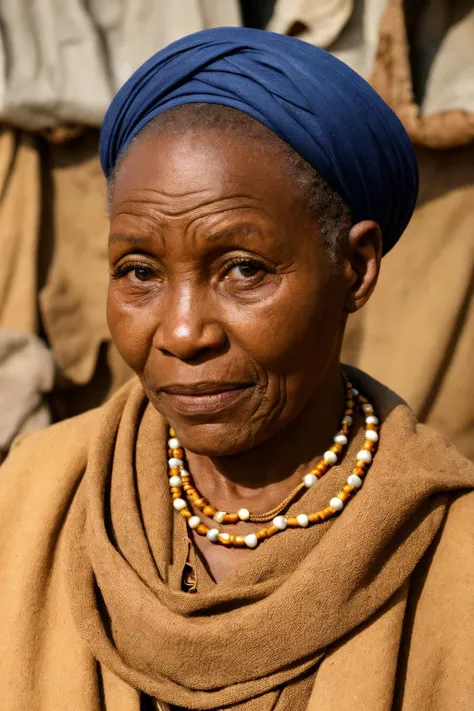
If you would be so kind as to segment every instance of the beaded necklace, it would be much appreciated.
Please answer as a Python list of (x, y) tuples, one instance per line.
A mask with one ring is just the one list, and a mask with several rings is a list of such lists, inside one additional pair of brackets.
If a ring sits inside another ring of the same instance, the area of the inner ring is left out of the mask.
[[(219, 510), (207, 501), (197, 489), (190, 474), (184, 467), (184, 451), (173, 429), (169, 429), (170, 438), (168, 444), (169, 483), (174, 507), (186, 520), (190, 529), (216, 543), (229, 547), (241, 547), (255, 548), (264, 540), (289, 528), (304, 528), (329, 519), (341, 511), (348, 500), (360, 489), (377, 449), (379, 424), (379, 420), (375, 415), (373, 406), (353, 387), (351, 382), (344, 376), (346, 396), (340, 431), (334, 436), (332, 446), (324, 453), (323, 457), (313, 469), (305, 475), (300, 483), (278, 506), (263, 514), (252, 514), (245, 507), (234, 513), (229, 513)], [(293, 517), (286, 517), (280, 514), (292, 503), (302, 490), (311, 488), (330, 468), (339, 462), (345, 449), (352, 424), (356, 400), (364, 416), (366, 428), (364, 445), (356, 457), (356, 465), (342, 490), (329, 501), (329, 505), (314, 513), (307, 514), (301, 513)], [(234, 524), (240, 521), (259, 522), (273, 522), (270, 526), (244, 536), (230, 534), (214, 527), (210, 528), (202, 522), (200, 516), (193, 514), (190, 508), (193, 504), (206, 516), (213, 519), (217, 524)]]

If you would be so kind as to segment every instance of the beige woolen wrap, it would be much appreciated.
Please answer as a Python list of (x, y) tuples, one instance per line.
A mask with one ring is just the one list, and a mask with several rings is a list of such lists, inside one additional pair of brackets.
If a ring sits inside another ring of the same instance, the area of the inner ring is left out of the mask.
[[(265, 542), (218, 584), (202, 585), (195, 594), (181, 592), (181, 577), (190, 548), (184, 519), (171, 508), (166, 466), (166, 425), (147, 401), (137, 381), (127, 384), (103, 407), (30, 436), (16, 447), (0, 471), (0, 683), (3, 711), (140, 711), (140, 691), (167, 703), (191, 709), (237, 708), (243, 711), (340, 711), (398, 709), (405, 711), (468, 710), (474, 699), (474, 630), (471, 621), (474, 610), (474, 493), (474, 467), (439, 436), (417, 424), (411, 411), (397, 396), (356, 370), (353, 381), (370, 398), (382, 420), (380, 446), (363, 488), (337, 518), (313, 528), (287, 531)], [(329, 471), (292, 509), (309, 512), (320, 509), (344, 483), (364, 435), (359, 422), (343, 462)]]

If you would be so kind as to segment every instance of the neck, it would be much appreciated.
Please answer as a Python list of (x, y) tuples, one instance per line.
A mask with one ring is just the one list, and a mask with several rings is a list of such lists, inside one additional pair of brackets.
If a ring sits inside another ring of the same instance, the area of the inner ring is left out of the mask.
[(202, 494), (221, 510), (234, 511), (244, 506), (257, 513), (271, 509), (287, 496), (291, 489), (299, 483), (302, 477), (319, 459), (332, 442), (332, 438), (339, 429), (344, 403), (344, 389), (339, 366), (328, 373), (315, 392), (304, 411), (288, 426), (263, 443), (247, 451), (232, 456), (212, 458), (187, 452), (189, 466), (197, 487)]

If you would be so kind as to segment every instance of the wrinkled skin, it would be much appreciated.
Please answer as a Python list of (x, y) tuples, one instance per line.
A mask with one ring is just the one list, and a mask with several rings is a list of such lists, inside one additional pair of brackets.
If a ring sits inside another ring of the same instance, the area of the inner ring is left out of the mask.
[[(301, 468), (323, 452), (337, 429), (343, 403), (339, 353), (347, 314), (360, 308), (367, 301), (375, 285), (380, 263), (380, 230), (370, 220), (354, 226), (337, 261), (331, 255), (281, 154), (255, 141), (209, 130), (187, 135), (144, 133), (130, 149), (119, 169), (111, 199), (109, 256), (111, 273), (108, 303), (108, 320), (113, 339), (126, 363), (137, 373), (151, 402), (175, 429), (186, 450), (194, 479), (205, 495), (229, 512), (245, 504), (250, 509), (266, 510), (283, 499), (301, 475)], [(216, 388), (240, 385), (229, 397), (207, 393)], [(187, 393), (173, 392), (176, 387), (196, 389)]]

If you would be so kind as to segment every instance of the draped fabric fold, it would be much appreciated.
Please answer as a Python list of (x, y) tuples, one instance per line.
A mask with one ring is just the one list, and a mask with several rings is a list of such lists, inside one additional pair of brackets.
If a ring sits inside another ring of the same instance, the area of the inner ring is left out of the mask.
[[(416, 440), (414, 422), (401, 404), (391, 397), (378, 405), (391, 427), (399, 431), (405, 444), (401, 453), (382, 430), (381, 447), (364, 488), (336, 522), (273, 538), (253, 553), (252, 560), (207, 592), (190, 595), (181, 591), (175, 569), (182, 570), (187, 553), (186, 523), (170, 507), (165, 458), (166, 427), (152, 407), (145, 408), (139, 389), (127, 402), (123, 411), (104, 421), (91, 453), (86, 475), (74, 506), (74, 519), (71, 525), (69, 590), (74, 616), (95, 657), (132, 685), (163, 701), (193, 709), (211, 709), (244, 703), (314, 672), (328, 647), (373, 615), (406, 581), (436, 534), (446, 509), (445, 478), (434, 462), (418, 477), (410, 478), (415, 450), (424, 446)], [(318, 509), (346, 479), (362, 436), (359, 431), (342, 465), (332, 471), (295, 506), (310, 511)], [(291, 697), (280, 708), (296, 709), (294, 694), (298, 692), (298, 683), (291, 685), (285, 695)], [(94, 581), (108, 617), (106, 626), (94, 601)], [(465, 473), (455, 472), (447, 487), (459, 486)], [(272, 708), (263, 695), (261, 709)]]
[[(0, 482), (0, 513), (10, 540), (0, 539), (0, 563), (6, 576), (0, 586), (3, 637), (0, 644), (3, 709), (57, 711), (62, 707), (96, 711), (99, 696), (106, 711), (138, 711), (142, 692), (164, 703), (195, 710), (230, 709), (237, 711), (330, 711), (347, 708), (350, 699), (368, 698), (368, 711), (391, 707), (399, 660), (406, 658), (406, 604), (419, 567), (436, 548), (452, 502), (464, 491), (474, 487), (473, 466), (437, 435), (418, 425), (404, 401), (357, 370), (351, 379), (370, 397), (382, 419), (379, 450), (363, 488), (338, 518), (313, 528), (288, 531), (265, 542), (220, 582), (200, 585), (194, 594), (182, 592), (182, 575), (190, 551), (185, 521), (171, 508), (166, 467), (166, 427), (161, 417), (147, 401), (138, 382), (126, 385), (102, 408), (38, 434), (18, 446), (4, 465)], [(364, 434), (360, 421), (342, 464), (335, 467), (295, 506), (309, 513), (321, 507), (346, 479)], [(366, 656), (370, 663), (362, 675), (346, 675), (353, 654)], [(340, 700), (334, 674), (343, 668), (348, 699)], [(21, 574), (10, 584), (19, 554), (23, 559)], [(33, 451), (39, 464), (32, 479), (28, 465)], [(449, 644), (464, 644), (461, 633), (446, 645), (446, 658), (452, 656)], [(444, 606), (435, 589), (430, 593), (433, 606)], [(432, 610), (416, 622), (422, 627), (430, 621)], [(416, 708), (410, 704), (398, 706), (405, 711)], [(464, 564), (460, 576), (470, 574)], [(420, 705), (421, 711), (439, 707)]]

